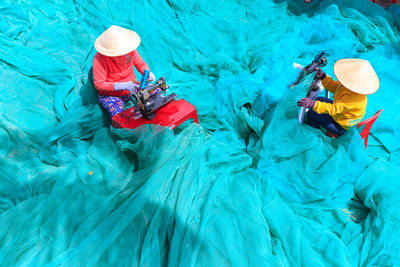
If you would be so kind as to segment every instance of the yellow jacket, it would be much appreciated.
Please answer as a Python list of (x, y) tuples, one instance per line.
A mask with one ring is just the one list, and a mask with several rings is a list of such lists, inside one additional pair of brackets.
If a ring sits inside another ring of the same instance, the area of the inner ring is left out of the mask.
[(335, 81), (327, 75), (322, 81), (324, 88), (334, 94), (332, 104), (319, 101), (315, 101), (314, 105), (313, 110), (320, 114), (326, 113), (330, 115), (341, 127), (347, 130), (352, 126), (358, 123), (363, 117), (366, 111), (367, 101), (367, 96), (355, 93), (342, 86), (339, 82)]

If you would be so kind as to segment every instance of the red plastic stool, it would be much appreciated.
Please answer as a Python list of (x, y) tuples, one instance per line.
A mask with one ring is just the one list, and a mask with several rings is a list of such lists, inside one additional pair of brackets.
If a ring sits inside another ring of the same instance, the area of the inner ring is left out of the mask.
[(384, 109), (380, 109), (376, 114), (369, 118), (357, 124), (357, 130), (360, 126), (365, 125), (365, 126), (360, 134), (361, 136), (364, 140), (365, 148), (367, 148), (367, 145), (369, 133), (371, 128), (373, 124), (376, 120), (383, 110)]
[[(392, 0), (391, 3), (397, 3), (397, 0)], [(372, 2), (376, 2), (376, 0), (372, 0)]]
[(112, 126), (115, 128), (128, 128), (133, 129), (145, 124), (155, 124), (163, 126), (170, 127), (173, 129), (189, 119), (193, 119), (195, 123), (199, 123), (197, 114), (196, 107), (191, 104), (183, 99), (176, 101), (174, 100), (162, 107), (155, 111), (155, 115), (156, 115), (154, 119), (148, 120), (142, 117), (136, 119), (134, 118), (135, 112), (134, 106), (112, 117)]
[(370, 0), (374, 3), (378, 4), (384, 8), (386, 8), (393, 4), (400, 4), (399, 1), (400, 0)]
[(340, 136), (339, 135), (334, 133), (327, 130), (325, 134), (325, 135), (334, 139), (336, 139)]

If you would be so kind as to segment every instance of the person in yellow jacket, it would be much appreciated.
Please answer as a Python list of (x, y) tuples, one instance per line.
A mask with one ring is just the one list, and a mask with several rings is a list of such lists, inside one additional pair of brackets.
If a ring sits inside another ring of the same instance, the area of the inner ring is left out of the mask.
[(367, 96), (376, 92), (379, 87), (379, 78), (368, 60), (358, 59), (341, 59), (335, 63), (334, 68), (335, 75), (339, 81), (334, 81), (331, 77), (325, 74), (319, 67), (316, 72), (317, 78), (321, 79), (323, 87), (333, 94), (333, 100), (325, 97), (319, 97), (314, 100), (307, 98), (303, 98), (296, 104), (301, 107), (310, 108), (307, 113), (307, 124), (319, 129), (321, 126), (325, 128), (328, 136), (339, 136), (346, 132), (351, 127), (361, 121), (366, 111), (367, 101)]

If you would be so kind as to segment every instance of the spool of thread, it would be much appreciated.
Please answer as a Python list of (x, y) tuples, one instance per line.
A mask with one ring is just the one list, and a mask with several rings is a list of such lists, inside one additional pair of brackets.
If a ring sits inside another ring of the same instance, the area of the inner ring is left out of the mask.
[(142, 76), (142, 78), (140, 84), (140, 89), (142, 89), (142, 90), (146, 87), (148, 78), (149, 76), (150, 71), (148, 70), (144, 70)]

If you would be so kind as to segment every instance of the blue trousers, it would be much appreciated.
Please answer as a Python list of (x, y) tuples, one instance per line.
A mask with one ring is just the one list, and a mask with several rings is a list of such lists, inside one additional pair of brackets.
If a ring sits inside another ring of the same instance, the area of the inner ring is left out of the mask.
[[(324, 127), (326, 130), (331, 132), (340, 136), (341, 135), (347, 131), (341, 127), (329, 114), (319, 114), (310, 108), (307, 113), (307, 124), (315, 128), (320, 129), (320, 126)], [(316, 100), (323, 102), (329, 103), (333, 103), (333, 100), (323, 97), (318, 97)]]
[(122, 112), (124, 109), (125, 102), (129, 99), (128, 98), (124, 96), (120, 97), (114, 96), (107, 96), (98, 94), (98, 102), (109, 112), (111, 116), (113, 116)]

